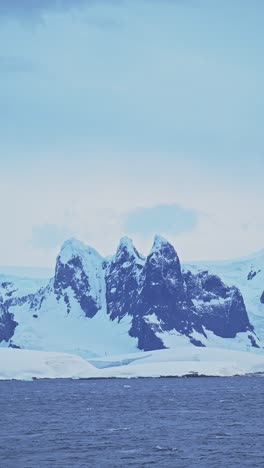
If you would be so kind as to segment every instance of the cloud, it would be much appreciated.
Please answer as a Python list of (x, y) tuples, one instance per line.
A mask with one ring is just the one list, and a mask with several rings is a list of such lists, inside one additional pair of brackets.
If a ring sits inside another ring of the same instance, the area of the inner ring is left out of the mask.
[(31, 245), (35, 248), (48, 249), (59, 247), (67, 238), (71, 236), (71, 234), (68, 228), (64, 227), (57, 226), (53, 224), (45, 224), (43, 225), (33, 226), (32, 231)]
[(159, 205), (148, 208), (139, 208), (127, 214), (124, 220), (124, 232), (145, 235), (153, 235), (156, 233), (161, 233), (173, 235), (179, 235), (196, 229), (199, 219), (199, 214), (195, 210), (187, 209), (176, 204), (167, 205), (163, 204), (164, 205)]

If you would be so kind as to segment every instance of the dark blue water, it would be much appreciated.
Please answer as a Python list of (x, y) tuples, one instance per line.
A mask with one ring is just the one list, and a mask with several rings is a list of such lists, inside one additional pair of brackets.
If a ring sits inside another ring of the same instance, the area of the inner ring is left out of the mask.
[(264, 467), (264, 421), (263, 417), (264, 381), (261, 377), (247, 378), (202, 378), (118, 380), (0, 382), (0, 468), (61, 467), (202, 467)]

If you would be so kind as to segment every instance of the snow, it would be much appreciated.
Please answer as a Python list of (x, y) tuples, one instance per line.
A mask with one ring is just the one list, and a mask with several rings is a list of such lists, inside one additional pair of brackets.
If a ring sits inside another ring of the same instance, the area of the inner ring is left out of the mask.
[(90, 255), (97, 258), (99, 261), (103, 260), (99, 253), (94, 249), (91, 247), (87, 246), (82, 242), (74, 238), (72, 238), (68, 240), (63, 243), (59, 256), (61, 262), (65, 264), (69, 262), (73, 257), (78, 256), (81, 258), (85, 258), (90, 264), (89, 260)]
[[(226, 303), (228, 301), (230, 301), (230, 298), (225, 299), (220, 297), (216, 299), (211, 298), (207, 303), (208, 304), (211, 306), (216, 305), (222, 305)], [(198, 308), (204, 306), (204, 300), (192, 299), (193, 304)]]
[(150, 324), (154, 324), (160, 326), (162, 323), (158, 318), (156, 314), (155, 313), (151, 313), (153, 314), (144, 315), (144, 321)]
[(264, 373), (264, 355), (213, 348), (198, 348), (187, 346), (174, 349), (128, 354), (106, 358), (85, 360), (78, 356), (69, 354), (0, 348), (0, 380), (14, 379), (21, 380), (30, 380), (34, 378), (114, 378), (161, 377), (172, 376), (179, 377), (187, 375), (226, 376), (243, 375), (255, 373)]
[(54, 268), (36, 267), (13, 266), (0, 266), (0, 268), (1, 274), (10, 277), (28, 278), (49, 280), (54, 274)]
[(125, 247), (129, 253), (133, 256), (135, 255), (135, 248), (133, 242), (134, 241), (130, 238), (125, 236), (121, 238), (117, 251), (117, 252), (122, 251)]
[[(20, 277), (13, 276), (2, 274), (0, 274), (0, 293), (4, 299), (8, 298), (12, 291), (12, 297), (20, 297), (35, 293), (37, 291), (41, 288), (47, 286), (47, 279)], [(8, 283), (7, 287), (3, 287), (4, 283)]]
[[(239, 350), (245, 352), (258, 352), (263, 354), (263, 349), (258, 351), (251, 346), (251, 342), (248, 338), (248, 332), (239, 333), (233, 338), (223, 338), (216, 335), (210, 330), (204, 329), (206, 337), (201, 333), (194, 331), (190, 334), (190, 337), (200, 342), (205, 346), (210, 349), (215, 347), (229, 350)], [(169, 331), (156, 331), (156, 336), (162, 340), (166, 348), (173, 348), (185, 346), (195, 346), (190, 343), (189, 337), (181, 334), (176, 330)], [(152, 322), (151, 316), (147, 316), (148, 322), (155, 324), (155, 317)]]
[(58, 304), (55, 295), (51, 294), (45, 301), (45, 303), (37, 318), (32, 317), (35, 312), (29, 313), (27, 303), (21, 306), (10, 307), (10, 311), (14, 314), (14, 318), (19, 324), (16, 328), (13, 340), (18, 347), (30, 349), (71, 353), (80, 355), (81, 357), (102, 356), (106, 354), (117, 354), (136, 351), (137, 340), (128, 335), (128, 331), (131, 325), (131, 317), (127, 316), (123, 318), (120, 322), (110, 320), (104, 309), (100, 310), (92, 319), (86, 318), (79, 304), (74, 298), (73, 292), (70, 287), (66, 291), (68, 295), (71, 305), (71, 313), (67, 314), (63, 300), (63, 297)]
[(194, 339), (201, 341), (206, 347), (211, 348), (217, 347), (218, 348), (223, 348), (227, 350), (234, 350), (247, 352), (254, 353), (258, 353), (263, 354), (263, 349), (257, 349), (252, 347), (249, 339), (248, 338), (249, 332), (243, 332), (239, 333), (233, 338), (223, 338), (214, 334), (211, 330), (204, 329), (207, 339), (202, 335), (194, 331), (191, 335)]
[[(77, 354), (85, 358), (136, 352), (137, 340), (128, 334), (131, 324), (131, 316), (126, 316), (120, 321), (110, 321), (106, 311), (104, 271), (103, 266), (104, 259), (93, 249), (79, 241), (72, 239), (64, 243), (59, 256), (62, 263), (68, 262), (71, 258), (78, 256), (82, 261), (84, 270), (88, 276), (91, 287), (90, 294), (95, 298), (101, 309), (93, 319), (86, 318), (83, 311), (76, 300), (71, 287), (66, 290), (70, 303), (71, 311), (68, 315), (63, 298), (58, 303), (54, 294), (45, 291), (46, 297), (39, 311), (30, 310), (28, 304), (10, 306), (10, 311), (19, 324), (12, 339), (14, 343), (22, 348)], [(203, 270), (219, 275), (226, 284), (237, 286), (242, 292), (250, 319), (260, 340), (264, 343), (264, 306), (260, 301), (260, 297), (264, 289), (264, 251), (248, 257), (232, 261), (185, 264), (184, 268), (196, 273)], [(9, 298), (8, 294), (12, 291), (12, 297), (27, 295), (35, 292), (47, 285), (47, 281), (36, 277), (32, 279), (11, 277), (7, 275), (0, 275), (0, 292), (4, 300)], [(239, 333), (235, 338), (229, 339), (218, 337), (209, 331), (205, 330), (208, 340), (201, 334), (193, 332), (192, 337), (204, 343), (210, 350), (214, 347), (247, 351), (255, 351), (250, 345), (247, 333)], [(165, 347), (172, 348), (179, 347), (179, 349), (188, 345), (193, 348), (186, 336), (181, 335), (175, 330), (164, 332), (156, 332), (157, 336), (163, 340)], [(122, 238), (119, 245), (125, 247), (132, 253), (137, 262), (145, 263), (137, 254), (131, 240), (127, 238)], [(157, 318), (156, 314), (150, 314), (146, 311), (145, 320), (152, 325), (156, 331), (161, 324)], [(161, 248), (168, 242), (162, 237), (156, 235), (153, 248)], [(247, 279), (250, 271), (258, 272), (251, 280)], [(7, 347), (9, 343), (1, 342), (0, 347)], [(13, 283), (5, 287), (1, 285), (5, 282)], [(76, 269), (76, 281), (78, 278), (78, 269)], [(199, 307), (199, 301), (195, 301), (195, 305)], [(220, 299), (215, 302), (225, 301)]]
[[(105, 273), (103, 267), (103, 257), (94, 249), (73, 238), (65, 242), (64, 243), (58, 258), (59, 258), (61, 263), (71, 265), (67, 262), (76, 257), (77, 257), (81, 260), (83, 269), (84, 272), (89, 279), (90, 290), (89, 293), (95, 300), (99, 304), (105, 297), (104, 291), (105, 289), (105, 284), (104, 277)], [(100, 303), (101, 307), (104, 307), (105, 304)], [(75, 278), (78, 279), (78, 271)]]
[[(137, 264), (138, 264), (143, 266), (145, 262), (145, 257), (138, 252), (135, 247), (132, 240), (128, 237), (122, 237), (121, 239), (118, 247), (115, 256), (110, 259), (113, 260), (118, 260), (123, 253), (124, 249), (128, 252), (129, 256), (135, 260)], [(125, 262), (123, 265), (124, 268), (130, 266), (130, 262)]]
[(98, 377), (98, 371), (94, 366), (78, 356), (74, 355), (59, 353), (54, 353), (34, 351), (13, 349), (0, 348), (0, 380), (7, 380), (11, 379), (24, 380), (30, 380), (33, 378), (48, 378), (52, 379), (57, 378), (75, 378)]
[[(120, 361), (121, 365), (114, 367), (110, 367), (111, 360), (106, 361), (102, 360), (97, 362), (92, 360), (88, 361), (98, 366), (98, 362), (101, 362), (101, 366), (107, 363), (107, 367), (101, 369), (101, 377), (118, 377), (122, 378), (141, 377), (181, 376), (195, 374), (211, 376), (224, 376), (245, 375), (249, 373), (264, 372), (264, 356), (251, 353), (226, 350), (215, 348), (197, 348), (188, 346), (179, 348), (134, 354), (120, 356)], [(124, 360), (130, 361), (128, 365), (122, 365)], [(112, 361), (116, 366), (117, 361), (115, 356)]]
[(168, 244), (168, 242), (165, 238), (160, 235), (155, 235), (154, 240), (153, 246), (152, 247), (151, 254), (156, 251), (162, 249), (164, 246)]

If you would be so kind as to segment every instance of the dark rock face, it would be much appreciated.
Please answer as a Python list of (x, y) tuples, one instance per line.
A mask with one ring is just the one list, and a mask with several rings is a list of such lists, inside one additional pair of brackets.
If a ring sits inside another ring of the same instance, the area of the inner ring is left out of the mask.
[(252, 270), (248, 273), (247, 279), (249, 280), (253, 280), (260, 272), (261, 274), (261, 270), (256, 271)]
[(196, 332), (206, 338), (206, 330), (210, 330), (217, 335), (224, 338), (234, 338), (238, 332), (252, 331), (253, 329), (249, 322), (243, 298), (238, 289), (228, 287), (215, 275), (204, 272), (195, 275), (189, 272), (183, 274), (178, 256), (173, 246), (163, 239), (157, 238), (150, 254), (145, 261), (132, 246), (120, 245), (116, 255), (108, 267), (106, 275), (106, 297), (107, 309), (111, 319), (121, 320), (128, 313), (132, 319), (130, 331), (130, 335), (137, 338), (139, 349), (147, 350), (160, 349), (165, 347), (162, 340), (162, 333), (175, 331), (190, 338), (190, 342), (197, 346), (205, 346), (200, 340), (193, 337), (191, 333)]
[[(181, 270), (180, 262), (173, 246), (163, 240), (156, 240), (151, 253), (147, 258), (141, 276), (139, 284), (139, 290), (134, 309), (134, 318), (132, 328), (134, 327), (134, 321), (144, 321), (152, 331), (166, 332), (167, 331), (176, 330), (180, 333), (188, 336), (195, 330), (203, 334), (202, 328), (196, 317), (196, 311), (187, 293)], [(156, 320), (159, 324), (159, 329), (157, 330)], [(156, 319), (151, 324), (153, 316)], [(142, 336), (140, 341), (143, 342)]]
[(144, 260), (129, 241), (121, 242), (116, 255), (108, 267), (106, 275), (106, 297), (107, 309), (111, 319), (121, 320), (127, 314), (132, 316), (131, 328), (128, 334), (138, 339), (138, 347), (143, 350), (160, 349), (165, 347), (161, 338), (156, 335), (165, 331), (176, 330), (187, 335), (191, 333), (194, 328), (193, 323), (196, 319), (197, 330), (204, 333), (195, 316), (195, 308), (187, 296), (178, 257), (174, 249), (167, 241), (156, 238), (151, 254)]
[(256, 348), (260, 348), (261, 347), (257, 344), (256, 339), (253, 335), (248, 335), (248, 339), (250, 340), (252, 347)]
[(257, 274), (257, 272), (256, 271), (252, 271), (252, 270), (248, 273), (247, 280), (251, 281), (249, 280), (252, 280)]
[(13, 340), (10, 340), (8, 347), (10, 348), (17, 349), (22, 349), (20, 348), (22, 347), (18, 346), (11, 341)]
[(194, 302), (201, 322), (206, 329), (223, 338), (233, 338), (240, 332), (253, 331), (253, 327), (250, 325), (243, 298), (240, 292), (237, 288), (224, 285), (220, 278), (214, 275), (211, 275), (206, 271), (193, 275), (189, 271), (184, 275), (189, 295)]
[[(107, 314), (110, 320), (120, 322), (126, 316), (131, 323), (128, 332), (130, 336), (136, 338), (138, 348), (147, 351), (165, 348), (165, 337), (169, 334), (184, 335), (194, 346), (205, 346), (207, 331), (211, 331), (216, 335), (223, 338), (233, 338), (240, 332), (248, 332), (249, 343), (254, 347), (258, 346), (252, 327), (249, 321), (243, 298), (238, 288), (226, 286), (219, 277), (204, 271), (194, 274), (190, 272), (183, 272), (176, 252), (173, 246), (163, 238), (156, 237), (151, 252), (147, 258), (142, 257), (135, 248), (130, 240), (126, 238), (122, 239), (114, 257), (105, 261), (94, 251), (76, 243), (72, 247), (69, 241), (64, 252), (57, 260), (54, 280), (34, 294), (20, 297), (16, 294), (12, 296), (15, 290), (11, 283), (2, 284), (5, 300), (0, 303), (0, 341), (8, 341), (12, 338), (17, 324), (12, 313), (12, 307), (27, 306), (30, 316), (37, 320), (45, 309), (46, 300), (51, 296), (55, 296), (59, 307), (63, 307), (70, 315), (73, 305), (77, 301), (86, 317), (92, 319), (101, 308)], [(264, 291), (260, 300), (264, 305)]]
[(90, 293), (91, 288), (88, 276), (85, 274), (82, 262), (82, 258), (74, 257), (65, 264), (61, 262), (59, 257), (57, 261), (54, 282), (54, 291), (58, 300), (59, 300), (62, 296), (66, 305), (68, 313), (70, 312), (70, 306), (68, 294), (65, 290), (70, 287), (74, 293), (75, 298), (79, 303), (86, 316), (90, 318), (94, 317), (100, 308)]
[(13, 314), (9, 313), (4, 305), (0, 303), (0, 342), (4, 341), (8, 342), (14, 334), (15, 329), (18, 324), (14, 319), (14, 318)]
[(202, 276), (202, 279), (203, 277), (202, 284), (203, 288), (208, 295), (213, 297), (217, 297), (217, 296), (221, 298), (226, 299), (228, 294), (228, 289), (221, 280), (218, 276), (209, 274), (208, 273)]
[(129, 239), (122, 239), (116, 254), (112, 261), (106, 267), (106, 296), (107, 312), (112, 320), (118, 319), (120, 321), (126, 314), (133, 316), (136, 299), (138, 294), (139, 278), (143, 268), (142, 264), (143, 260)]
[(165, 349), (163, 342), (160, 338), (156, 336), (155, 332), (159, 331), (158, 328), (151, 326), (140, 316), (133, 317), (131, 328), (129, 332), (130, 336), (138, 339), (138, 349), (145, 351), (148, 351), (161, 349)]
[(260, 298), (260, 302), (263, 304), (264, 304), (264, 290)]
[[(17, 321), (14, 318), (14, 314), (11, 312), (13, 307), (18, 307), (22, 306), (27, 305), (29, 314), (33, 311), (37, 311), (41, 310), (42, 305), (45, 301), (46, 297), (51, 291), (50, 284), (44, 288), (42, 288), (34, 294), (29, 294), (21, 297), (17, 296), (13, 297), (13, 293), (17, 291), (17, 289), (13, 289), (12, 283), (8, 283), (11, 287), (11, 294), (7, 293), (4, 296), (0, 296), (0, 343), (3, 341), (9, 342), (9, 347), (16, 348), (20, 348), (11, 339), (14, 335), (16, 326), (18, 325)], [(34, 314), (32, 315), (34, 318), (38, 318), (38, 315)]]

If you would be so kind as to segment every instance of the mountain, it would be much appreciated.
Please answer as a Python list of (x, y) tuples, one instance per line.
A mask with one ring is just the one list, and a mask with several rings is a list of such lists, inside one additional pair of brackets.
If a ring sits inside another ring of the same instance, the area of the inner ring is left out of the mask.
[[(264, 307), (259, 289), (261, 283), (264, 291), (264, 285), (261, 267), (262, 258), (253, 264), (251, 259), (243, 260), (239, 267), (236, 263), (204, 265), (194, 264), (182, 266), (174, 247), (164, 238), (156, 235), (151, 251), (147, 257), (141, 256), (129, 238), (122, 238), (115, 254), (109, 258), (104, 258), (95, 250), (74, 239), (65, 241), (57, 258), (54, 277), (49, 280), (0, 277), (0, 346), (5, 347), (19, 347), (28, 349), (74, 353), (88, 358), (110, 354), (132, 353), (138, 350), (148, 351), (187, 345), (201, 347), (215, 346), (247, 350), (260, 348), (264, 335), (259, 332), (259, 322), (254, 315), (261, 317)], [(258, 289), (259, 302), (255, 311), (255, 298), (252, 304), (248, 298), (254, 296), (246, 290), (242, 277), (247, 272), (247, 286), (254, 285), (254, 295)]]
[(235, 284), (242, 294), (244, 299), (246, 308), (250, 321), (254, 328), (256, 333), (262, 342), (264, 342), (264, 250), (263, 250), (252, 255), (235, 260), (216, 262), (201, 262), (187, 263), (183, 265), (183, 269), (190, 271), (194, 274), (206, 270), (221, 277), (223, 281), (229, 284)]

